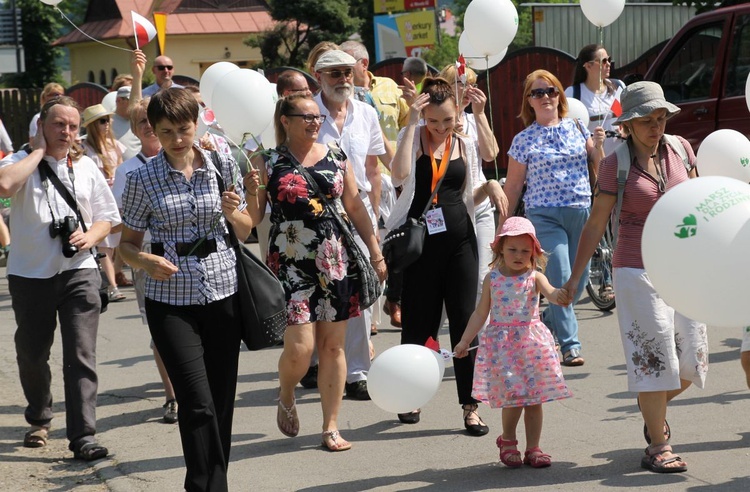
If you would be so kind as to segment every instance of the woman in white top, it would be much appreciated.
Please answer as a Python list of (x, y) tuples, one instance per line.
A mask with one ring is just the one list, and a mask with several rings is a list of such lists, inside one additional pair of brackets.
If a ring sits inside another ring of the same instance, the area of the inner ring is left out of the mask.
[[(611, 108), (619, 88), (624, 88), (625, 84), (619, 79), (610, 79), (610, 71), (613, 61), (603, 46), (594, 44), (583, 47), (577, 57), (573, 85), (565, 89), (565, 97), (579, 99), (589, 111), (589, 131), (593, 134), (595, 129), (601, 125), (605, 131), (619, 131), (612, 123), (618, 117), (612, 112)], [(609, 155), (622, 141), (614, 137), (607, 137), (604, 146), (605, 155)]]

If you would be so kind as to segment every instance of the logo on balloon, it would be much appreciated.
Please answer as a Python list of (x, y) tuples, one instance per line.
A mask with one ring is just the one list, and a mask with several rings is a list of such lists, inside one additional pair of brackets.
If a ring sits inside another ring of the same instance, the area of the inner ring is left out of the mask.
[(743, 167), (747, 167), (750, 163), (750, 159), (746, 157), (740, 159), (740, 162)]
[(697, 220), (695, 215), (691, 214), (684, 218), (682, 224), (675, 226), (680, 230), (674, 233), (675, 236), (679, 238), (685, 238), (695, 236), (697, 232)]

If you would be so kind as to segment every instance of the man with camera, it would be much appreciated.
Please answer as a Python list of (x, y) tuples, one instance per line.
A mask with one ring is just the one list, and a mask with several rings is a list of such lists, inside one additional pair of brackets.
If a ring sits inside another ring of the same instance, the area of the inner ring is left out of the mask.
[(27, 402), (25, 417), (31, 427), (24, 437), (23, 446), (33, 448), (46, 446), (53, 414), (49, 357), (58, 317), (62, 342), (67, 437), (75, 458), (90, 461), (105, 457), (109, 452), (94, 439), (96, 423), (95, 411), (98, 381), (96, 371), (96, 341), (101, 303), (99, 292), (101, 279), (93, 249), (120, 221), (117, 206), (103, 174), (75, 142), (80, 123), (79, 108), (73, 99), (62, 96), (44, 104), (40, 115), (37, 132), (28, 151), (23, 150), (0, 161), (0, 197), (12, 197), (11, 222), (13, 230), (13, 246), (7, 265), (8, 284), (17, 325), (15, 340), (20, 380)]

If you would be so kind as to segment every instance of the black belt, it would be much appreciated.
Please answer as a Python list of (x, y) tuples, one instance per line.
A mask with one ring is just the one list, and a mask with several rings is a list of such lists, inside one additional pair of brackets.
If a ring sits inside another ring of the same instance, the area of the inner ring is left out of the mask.
[[(191, 255), (201, 258), (205, 258), (212, 253), (217, 252), (217, 240), (214, 238), (209, 239), (197, 240), (193, 242), (185, 243), (179, 242), (175, 243), (175, 250), (178, 256), (187, 256)], [(164, 243), (151, 243), (151, 253), (160, 256), (164, 256)], [(227, 243), (228, 235), (221, 238), (226, 245)]]

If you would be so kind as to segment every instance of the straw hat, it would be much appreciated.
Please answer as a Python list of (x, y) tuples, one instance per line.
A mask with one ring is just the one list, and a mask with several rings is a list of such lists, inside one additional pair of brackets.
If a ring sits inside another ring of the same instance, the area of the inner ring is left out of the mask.
[(86, 108), (82, 114), (82, 126), (87, 127), (91, 123), (98, 120), (100, 118), (114, 114), (113, 111), (108, 111), (102, 104), (98, 104)]

